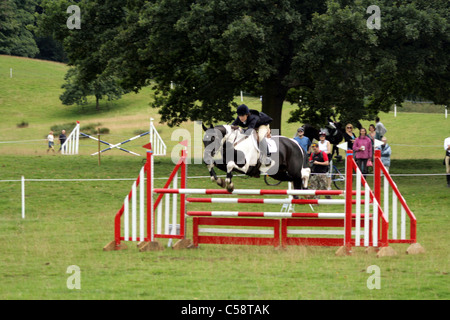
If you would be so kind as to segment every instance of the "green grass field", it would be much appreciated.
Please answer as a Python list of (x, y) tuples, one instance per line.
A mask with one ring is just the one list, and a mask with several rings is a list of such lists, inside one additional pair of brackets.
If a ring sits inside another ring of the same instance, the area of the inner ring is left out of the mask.
[[(406, 245), (392, 245), (399, 254), (393, 257), (376, 258), (375, 254), (366, 254), (363, 249), (356, 249), (352, 256), (338, 258), (333, 247), (292, 247), (282, 250), (271, 247), (203, 245), (199, 249), (175, 251), (168, 248), (161, 252), (140, 252), (130, 244), (128, 251), (102, 252), (103, 246), (113, 239), (114, 217), (133, 181), (30, 181), (26, 183), (26, 219), (21, 219), (20, 188), (19, 178), (23, 175), (28, 179), (135, 179), (144, 159), (113, 150), (103, 154), (100, 167), (96, 158), (88, 155), (98, 147), (94, 142), (83, 141), (81, 156), (66, 156), (47, 154), (44, 138), (52, 126), (77, 121), (83, 123), (100, 123), (111, 130), (105, 141), (119, 142), (133, 136), (135, 131), (147, 128), (150, 116), (159, 119), (156, 110), (150, 108), (151, 91), (147, 89), (138, 94), (128, 94), (122, 100), (101, 104), (102, 110), (96, 114), (94, 104), (83, 107), (61, 105), (58, 99), (66, 65), (4, 56), (0, 56), (0, 196), (0, 299), (70, 299), (233, 300), (362, 299), (387, 300), (433, 299), (446, 300), (450, 298), (449, 273), (450, 189), (445, 187), (445, 177), (441, 175), (394, 176), (395, 181), (418, 221), (418, 240), (427, 251), (422, 255), (405, 255)], [(443, 174), (443, 141), (450, 133), (449, 120), (439, 113), (399, 113), (394, 117), (392, 113), (380, 114), (382, 121), (388, 129), (387, 135), (393, 150), (391, 174)], [(67, 286), (67, 267), (78, 265), (81, 271), (81, 290), (70, 290)], [(381, 289), (369, 290), (367, 267), (374, 265), (380, 267)], [(155, 160), (157, 177), (166, 177), (174, 166), (169, 156)], [(158, 129), (171, 151), (181, 138), (171, 136), (175, 129), (159, 124)], [(235, 184), (242, 188), (263, 188), (263, 180), (236, 177)], [(189, 165), (189, 176), (206, 176), (208, 170), (202, 165)], [(188, 187), (216, 187), (206, 179), (189, 179)], [(143, 138), (130, 143), (129, 149), (144, 154), (141, 146), (148, 142)], [(292, 136), (299, 124), (285, 124), (283, 135)], [(258, 108), (259, 99), (246, 97), (245, 103)], [(18, 128), (17, 124), (23, 121), (30, 123), (27, 128)], [(192, 132), (192, 122), (182, 126)], [(287, 105), (284, 112), (287, 119), (291, 107)], [(9, 78), (9, 68), (13, 68), (13, 78)], [(322, 212), (328, 209), (319, 207)]]

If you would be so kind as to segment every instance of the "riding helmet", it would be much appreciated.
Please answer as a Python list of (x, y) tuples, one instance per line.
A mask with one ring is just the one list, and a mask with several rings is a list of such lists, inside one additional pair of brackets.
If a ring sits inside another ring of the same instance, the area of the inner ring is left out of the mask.
[(249, 114), (250, 112), (248, 107), (244, 104), (240, 105), (237, 109), (237, 114), (241, 116), (244, 115)]

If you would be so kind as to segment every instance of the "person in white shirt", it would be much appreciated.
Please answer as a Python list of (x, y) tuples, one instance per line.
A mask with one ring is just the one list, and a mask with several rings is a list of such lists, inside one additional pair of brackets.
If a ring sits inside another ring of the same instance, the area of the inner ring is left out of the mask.
[(55, 153), (54, 144), (54, 138), (53, 131), (50, 131), (47, 137), (48, 145), (47, 153), (51, 150), (52, 150), (54, 154)]
[(322, 151), (327, 154), (328, 158), (330, 162), (330, 167), (327, 174), (327, 190), (331, 190), (331, 177), (332, 169), (331, 171), (332, 157), (331, 159), (332, 153), (331, 155), (332, 151), (331, 143), (327, 140), (326, 139), (326, 132), (320, 130), (319, 135), (319, 139), (318, 146), (320, 151)]
[(332, 149), (331, 147), (331, 143), (327, 140), (326, 139), (326, 133), (323, 131), (322, 130), (319, 134), (319, 140), (318, 144), (319, 148), (320, 151), (324, 151), (330, 158)]
[(448, 187), (450, 188), (450, 137), (449, 137), (444, 140), (444, 148), (446, 152), (444, 162), (446, 166), (446, 170), (447, 186)]

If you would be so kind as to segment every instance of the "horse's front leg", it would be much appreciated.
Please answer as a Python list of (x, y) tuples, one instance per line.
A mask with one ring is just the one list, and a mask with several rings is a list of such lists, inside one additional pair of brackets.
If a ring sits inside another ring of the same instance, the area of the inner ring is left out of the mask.
[(207, 164), (208, 171), (209, 169), (210, 177), (212, 182), (216, 182), (220, 187), (224, 188), (225, 186), (225, 182), (222, 178), (218, 177), (214, 169), (214, 164), (209, 164), (208, 166)]
[(238, 168), (237, 167), (234, 161), (231, 161), (227, 163), (227, 176), (225, 182), (227, 191), (231, 193), (234, 189), (234, 185), (232, 181), (232, 172), (234, 168)]

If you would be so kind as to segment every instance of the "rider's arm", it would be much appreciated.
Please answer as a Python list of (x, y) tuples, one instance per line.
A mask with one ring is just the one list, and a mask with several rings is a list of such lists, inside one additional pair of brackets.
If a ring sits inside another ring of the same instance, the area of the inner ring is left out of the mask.
[(256, 130), (256, 126), (259, 119), (259, 117), (252, 115), (247, 118), (247, 125), (248, 129), (252, 129)]
[(247, 124), (246, 122), (247, 128), (245, 131), (246, 136), (247, 135), (251, 135), (254, 129), (255, 130), (256, 130), (256, 126), (258, 121), (258, 117), (253, 115), (247, 118)]
[(240, 126), (242, 124), (238, 116), (233, 122), (231, 125), (234, 126)]

